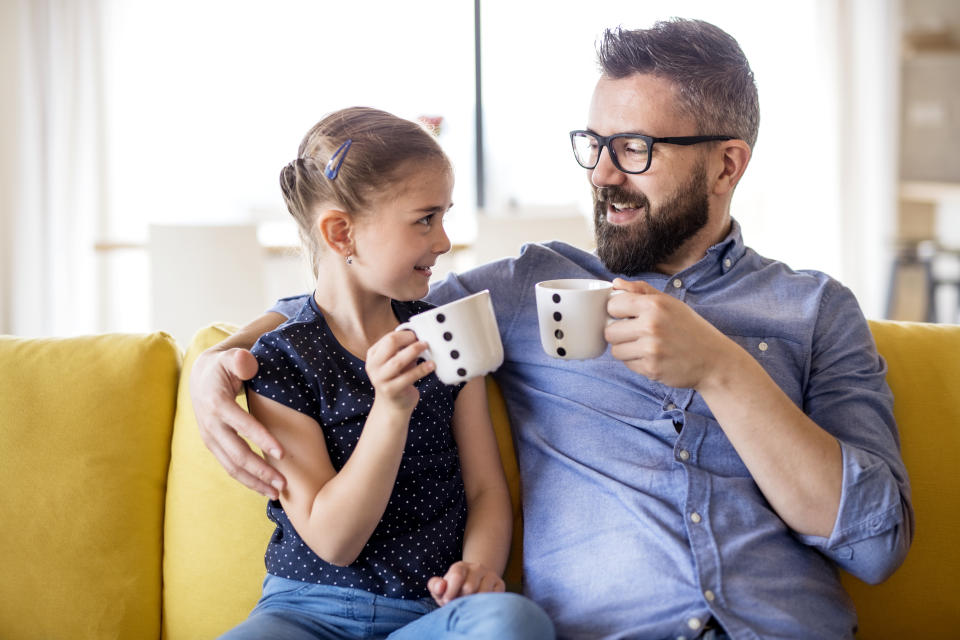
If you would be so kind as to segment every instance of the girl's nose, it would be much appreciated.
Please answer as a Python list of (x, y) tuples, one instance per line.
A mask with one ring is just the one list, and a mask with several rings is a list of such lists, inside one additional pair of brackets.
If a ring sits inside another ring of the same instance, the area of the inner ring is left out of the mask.
[(437, 227), (432, 249), (434, 253), (439, 255), (447, 252), (451, 249), (452, 245), (446, 232), (442, 224), (436, 226)]

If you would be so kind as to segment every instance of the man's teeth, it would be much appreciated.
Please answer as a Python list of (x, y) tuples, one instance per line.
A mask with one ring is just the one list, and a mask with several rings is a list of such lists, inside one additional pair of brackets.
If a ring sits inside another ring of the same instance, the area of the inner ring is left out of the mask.
[(634, 203), (610, 203), (614, 208), (618, 210), (629, 209), (635, 209), (639, 208), (639, 205)]

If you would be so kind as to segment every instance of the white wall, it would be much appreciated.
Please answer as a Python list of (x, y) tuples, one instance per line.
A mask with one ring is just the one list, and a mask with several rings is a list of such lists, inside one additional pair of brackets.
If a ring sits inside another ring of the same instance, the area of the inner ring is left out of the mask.
[(18, 179), (17, 149), (13, 143), (18, 129), (17, 78), (19, 43), (18, 21), (20, 16), (19, 2), (0, 2), (0, 333), (10, 333), (11, 325), (10, 292), (12, 288), (12, 249), (11, 242), (17, 205), (14, 199), (15, 185)]

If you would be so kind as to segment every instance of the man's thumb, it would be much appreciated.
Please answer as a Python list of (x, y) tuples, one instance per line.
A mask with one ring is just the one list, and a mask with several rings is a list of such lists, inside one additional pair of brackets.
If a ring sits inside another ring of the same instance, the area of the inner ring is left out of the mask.
[(660, 293), (659, 290), (646, 282), (641, 280), (633, 281), (628, 281), (621, 278), (616, 278), (613, 282), (613, 288), (616, 290), (621, 290), (638, 294), (653, 294)]
[(231, 372), (241, 380), (249, 380), (255, 376), (258, 370), (258, 363), (255, 357), (249, 350), (236, 348), (230, 350), (230, 353), (226, 363), (229, 371)]

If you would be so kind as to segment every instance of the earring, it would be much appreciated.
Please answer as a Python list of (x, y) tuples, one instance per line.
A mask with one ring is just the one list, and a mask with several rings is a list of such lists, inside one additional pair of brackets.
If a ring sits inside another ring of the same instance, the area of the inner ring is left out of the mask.
[(353, 263), (353, 258), (351, 254), (349, 254), (346, 256), (346, 260), (345, 260), (347, 265), (352, 265)]

